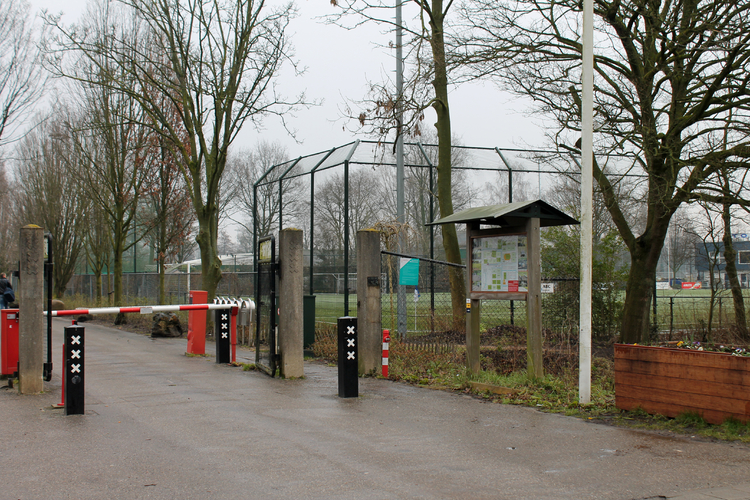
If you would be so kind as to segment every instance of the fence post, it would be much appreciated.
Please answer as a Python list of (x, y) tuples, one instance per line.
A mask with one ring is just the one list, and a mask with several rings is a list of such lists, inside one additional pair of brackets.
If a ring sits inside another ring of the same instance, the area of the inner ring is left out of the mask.
[(674, 318), (673, 313), (674, 297), (670, 297), (670, 324), (669, 339), (671, 342), (671, 338), (673, 331), (673, 322)]
[(280, 375), (286, 378), (298, 378), (304, 376), (304, 353), (303, 349), (304, 333), (303, 279), (304, 279), (302, 246), (303, 242), (303, 232), (298, 229), (284, 229), (279, 232), (279, 293), (278, 297), (279, 321), (279, 327)]

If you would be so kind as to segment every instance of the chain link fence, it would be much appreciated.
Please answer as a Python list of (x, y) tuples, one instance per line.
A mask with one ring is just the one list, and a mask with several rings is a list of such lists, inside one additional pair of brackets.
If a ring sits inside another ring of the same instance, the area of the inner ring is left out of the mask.
[[(418, 287), (408, 286), (402, 296), (407, 341), (428, 341), (449, 339), (453, 343), (463, 343), (465, 339), (465, 324), (454, 322), (447, 265), (430, 262), (421, 262)], [(656, 314), (652, 313), (650, 320), (659, 340), (679, 340), (686, 336), (705, 337), (710, 331), (735, 329), (735, 318), (733, 301), (729, 290), (721, 290), (712, 301), (709, 290), (667, 296), (662, 290), (656, 297)], [(542, 305), (543, 334), (546, 344), (577, 345), (579, 324), (579, 281), (575, 279), (545, 278), (543, 282)], [(526, 318), (526, 305), (524, 301), (483, 300), (481, 306), (480, 329), (486, 340), (499, 337), (525, 338)], [(592, 337), (595, 342), (607, 343), (617, 338), (622, 317), (623, 290), (610, 290), (600, 285), (593, 290), (592, 309)], [(344, 294), (346, 274), (331, 269), (315, 273), (313, 291), (316, 298), (316, 322), (335, 325), (337, 318), (345, 315)], [(381, 275), (382, 327), (398, 333), (398, 257), (384, 254), (381, 258)], [(124, 305), (149, 305), (158, 303), (159, 289), (159, 273), (124, 273), (123, 278)], [(165, 275), (166, 299), (167, 304), (189, 303), (188, 290), (202, 290), (201, 273), (175, 273)], [(224, 272), (216, 295), (255, 298), (255, 272)], [(95, 305), (95, 275), (74, 275), (68, 285), (65, 296), (90, 305)], [(356, 273), (349, 272), (350, 314), (356, 315)], [(105, 305), (114, 285), (105, 274), (102, 278), (102, 300)], [(306, 268), (305, 293), (309, 295), (309, 274)], [(745, 303), (750, 305), (750, 297), (745, 296)]]

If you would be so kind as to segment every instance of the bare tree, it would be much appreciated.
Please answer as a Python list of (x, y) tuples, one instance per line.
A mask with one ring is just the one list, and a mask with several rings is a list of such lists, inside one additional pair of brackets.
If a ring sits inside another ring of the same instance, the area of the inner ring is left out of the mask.
[(19, 156), (17, 172), (20, 181), (16, 187), (20, 224), (38, 224), (52, 234), (53, 277), (55, 297), (62, 297), (74, 272), (84, 245), (84, 230), (88, 204), (83, 188), (76, 175), (75, 164), (77, 160), (76, 148), (67, 132), (64, 121), (68, 116), (67, 110), (59, 105), (46, 116), (40, 116), (40, 124), (22, 139), (18, 147)]
[[(276, 91), (275, 80), (283, 62), (291, 60), (291, 47), (285, 31), (294, 11), (290, 3), (271, 9), (263, 1), (247, 0), (229, 1), (123, 0), (121, 5), (134, 12), (142, 24), (144, 36), (136, 37), (118, 32), (111, 35), (119, 38), (118, 43), (103, 45), (85, 30), (67, 30), (55, 19), (49, 19), (58, 33), (56, 48), (60, 54), (72, 49), (97, 66), (107, 79), (91, 81), (126, 94), (138, 102), (147, 115), (146, 125), (159, 124), (155, 131), (164, 136), (173, 147), (191, 196), (199, 227), (197, 238), (201, 254), (203, 285), (212, 299), (221, 276), (221, 265), (217, 253), (219, 198), (220, 181), (225, 169), (229, 147), (244, 123), (257, 123), (270, 114), (281, 116), (303, 102), (303, 96), (286, 102)], [(164, 99), (170, 100), (179, 114), (180, 129), (175, 128), (174, 122), (161, 105)], [(75, 77), (75, 73), (58, 60), (55, 66), (58, 73)], [(180, 140), (183, 128), (187, 141)]]
[(107, 214), (103, 208), (94, 203), (90, 203), (85, 221), (84, 234), (84, 250), (87, 262), (95, 277), (95, 305), (102, 305), (102, 292), (103, 284), (102, 277), (105, 266), (107, 270), (107, 303), (111, 305), (110, 278), (112, 248)]
[[(106, 213), (111, 239), (110, 243), (113, 255), (114, 303), (121, 306), (123, 298), (122, 280), (124, 253), (145, 236), (145, 230), (134, 238), (137, 217), (144, 189), (152, 177), (148, 157), (148, 149), (154, 130), (147, 122), (148, 116), (136, 98), (113, 85), (116, 80), (129, 79), (129, 72), (105, 54), (111, 52), (126, 53), (133, 50), (132, 43), (143, 37), (139, 30), (139, 17), (127, 12), (115, 16), (108, 6), (94, 6), (85, 19), (103, 52), (93, 57), (79, 57), (72, 74), (76, 79), (76, 92), (80, 101), (79, 118), (69, 120), (69, 130), (76, 144), (79, 157), (77, 176), (86, 188), (91, 201)], [(125, 321), (124, 315), (119, 315), (117, 322)]]
[(666, 240), (667, 244), (667, 256), (670, 278), (675, 278), (682, 269), (694, 259), (696, 242), (693, 220), (693, 215), (684, 209), (680, 209), (674, 215), (672, 221)]
[[(427, 254), (429, 250), (429, 236), (434, 227), (425, 225), (442, 216), (437, 198), (437, 183), (435, 177), (438, 158), (437, 134), (433, 131), (427, 130), (422, 133), (420, 144), (411, 143), (405, 144), (404, 153), (405, 177), (405, 223), (409, 228), (408, 232), (411, 237), (407, 239), (414, 250)], [(470, 156), (467, 149), (456, 147), (461, 142), (455, 137), (451, 140), (454, 145), (451, 162), (453, 172), (452, 178), (451, 194), (454, 210), (463, 210), (476, 198), (476, 191), (469, 181), (466, 170), (461, 169), (470, 164)], [(384, 208), (383, 219), (391, 222), (391, 227), (396, 227), (397, 213), (396, 172), (395, 168), (385, 167), (380, 169), (382, 177), (381, 188), (378, 195)], [(386, 151), (382, 158), (395, 165), (395, 156)], [(433, 169), (432, 186), (430, 182), (430, 168)], [(430, 208), (432, 208), (432, 219), (430, 219)]]
[[(631, 255), (632, 264), (627, 285), (621, 333), (623, 342), (643, 342), (649, 339), (649, 312), (657, 265), (672, 216), (681, 204), (696, 199), (707, 199), (712, 195), (701, 188), (720, 168), (743, 169), (750, 154), (747, 127), (750, 97), (745, 89), (750, 69), (750, 3), (725, 0), (705, 2), (618, 0), (594, 0), (594, 10), (598, 25), (598, 39), (594, 60), (596, 145), (598, 157), (614, 152), (632, 156), (632, 170), (646, 177), (642, 190), (647, 209), (643, 226), (636, 229), (627, 215), (614, 187), (619, 171), (607, 172), (595, 162), (594, 174), (611, 217)], [(510, 91), (532, 97), (539, 112), (555, 118), (554, 139), (562, 151), (578, 150), (573, 145), (580, 133), (581, 32), (579, 0), (479, 0), (466, 5), (464, 50), (456, 52), (455, 64), (470, 64), (475, 77), (489, 77)], [(721, 143), (725, 128), (729, 131), (727, 144)], [(735, 112), (727, 122), (726, 116), (729, 109)]]
[[(408, 135), (417, 136), (421, 134), (425, 110), (431, 107), (436, 114), (435, 129), (438, 142), (436, 167), (437, 171), (436, 195), (442, 217), (454, 214), (452, 158), (453, 152), (449, 97), (449, 70), (446, 54), (446, 19), (454, 2), (441, 0), (414, 0), (402, 4), (407, 7), (416, 7), (417, 11), (410, 19), (411, 23), (402, 22), (401, 26), (410, 38), (401, 44), (407, 48), (410, 72), (405, 79), (403, 92), (399, 94), (392, 82), (371, 85), (368, 109), (357, 113), (351, 113), (368, 132), (382, 138), (394, 131), (397, 139)], [(343, 16), (352, 13), (359, 22), (368, 21), (395, 28), (397, 24), (383, 12), (392, 13), (393, 4), (380, 0), (334, 0), (334, 4), (342, 5), (343, 13), (336, 19), (343, 26)], [(451, 267), (449, 273), (453, 315), (457, 324), (461, 324), (465, 316), (465, 282), (463, 273), (459, 268)], [(455, 224), (445, 224), (440, 226), (446, 261), (461, 264), (461, 258)]]
[(704, 217), (697, 220), (696, 227), (696, 237), (701, 242), (698, 259), (706, 267), (708, 274), (708, 280), (710, 291), (709, 312), (703, 339), (705, 341), (710, 341), (712, 337), (712, 330), (717, 301), (723, 287), (720, 270), (723, 262), (723, 256), (721, 250), (721, 243), (723, 231), (722, 227), (721, 214), (717, 209), (704, 201), (698, 204)]
[(165, 282), (166, 264), (175, 258), (182, 244), (192, 233), (195, 217), (194, 213), (191, 209), (190, 195), (172, 152), (174, 148), (167, 147), (164, 143), (165, 137), (155, 134), (150, 134), (146, 154), (146, 161), (151, 164), (146, 170), (153, 173), (153, 177), (144, 188), (144, 202), (139, 219), (146, 232), (146, 238), (155, 252), (155, 259), (159, 275), (159, 304), (166, 304), (166, 291)]
[(17, 208), (16, 197), (11, 194), (15, 192), (15, 184), (10, 176), (6, 172), (6, 167), (7, 163), (0, 156), (0, 193), (6, 193), (6, 196), (0, 196), (0, 269), (8, 271), (12, 268), (18, 254), (18, 248), (17, 244), (18, 238)]
[(36, 25), (30, 11), (30, 5), (24, 0), (0, 1), (0, 75), (0, 146), (16, 138), (17, 127), (23, 122), (23, 118), (32, 108), (44, 91), (47, 75), (41, 64), (42, 55), (38, 43), (40, 38), (44, 36), (43, 29)]
[[(259, 236), (273, 234), (279, 227), (279, 216), (288, 221), (297, 221), (307, 207), (302, 201), (306, 193), (305, 187), (306, 183), (304, 177), (298, 177), (299, 169), (294, 166), (295, 160), (289, 160), (287, 149), (279, 142), (260, 141), (250, 150), (242, 149), (230, 155), (229, 161), (231, 165), (230, 182), (236, 186), (238, 191), (235, 200), (237, 215), (233, 220), (241, 225), (251, 241), (255, 223)], [(257, 189), (253, 186), (259, 181)]]
[[(344, 204), (345, 194), (343, 173), (334, 173), (323, 182), (316, 190), (315, 198), (319, 232), (315, 239), (321, 249), (343, 251), (345, 245), (344, 238), (345, 217)], [(356, 231), (373, 226), (379, 220), (381, 212), (377, 197), (373, 196), (373, 192), (379, 190), (380, 179), (376, 172), (359, 168), (349, 174), (349, 185), (348, 189), (349, 205), (349, 228), (350, 234), (356, 234)]]

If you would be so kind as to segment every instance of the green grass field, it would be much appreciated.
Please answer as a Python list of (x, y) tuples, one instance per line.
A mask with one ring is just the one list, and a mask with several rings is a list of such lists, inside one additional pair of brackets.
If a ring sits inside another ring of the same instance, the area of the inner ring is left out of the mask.
[[(708, 324), (710, 305), (710, 289), (695, 290), (657, 290), (657, 322), (659, 331), (664, 332), (692, 331), (705, 330)], [(420, 333), (448, 328), (452, 320), (450, 293), (436, 293), (434, 301), (435, 307), (434, 319), (430, 313), (430, 295), (424, 292), (416, 303), (412, 292), (406, 294), (407, 332)], [(554, 294), (543, 296), (542, 322), (545, 327), (556, 329), (567, 323), (577, 323), (577, 294), (566, 307), (552, 307)], [(316, 322), (335, 324), (337, 318), (345, 315), (343, 294), (317, 294), (316, 299)], [(492, 301), (484, 300), (481, 307), (481, 329), (511, 323), (511, 310), (509, 301)], [(715, 299), (711, 328), (725, 328), (734, 325), (733, 303), (730, 290), (720, 290)], [(383, 328), (395, 329), (397, 320), (397, 294), (382, 294), (382, 318)], [(521, 326), (526, 325), (526, 307), (524, 302), (515, 301), (513, 313), (513, 324)], [(350, 308), (349, 315), (356, 315), (356, 294), (351, 294), (349, 298)], [(743, 293), (746, 304), (750, 306), (750, 290), (744, 289)], [(624, 301), (624, 291), (618, 299)], [(567, 314), (567, 318), (559, 318), (560, 314)], [(571, 324), (567, 327), (576, 329)]]

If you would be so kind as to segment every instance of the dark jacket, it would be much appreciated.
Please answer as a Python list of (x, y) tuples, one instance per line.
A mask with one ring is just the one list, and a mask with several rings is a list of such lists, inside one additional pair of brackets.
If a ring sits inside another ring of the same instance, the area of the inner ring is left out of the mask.
[(12, 286), (10, 282), (7, 278), (0, 278), (0, 295), (2, 295), (6, 290), (7, 289), (11, 289), (12, 291)]

